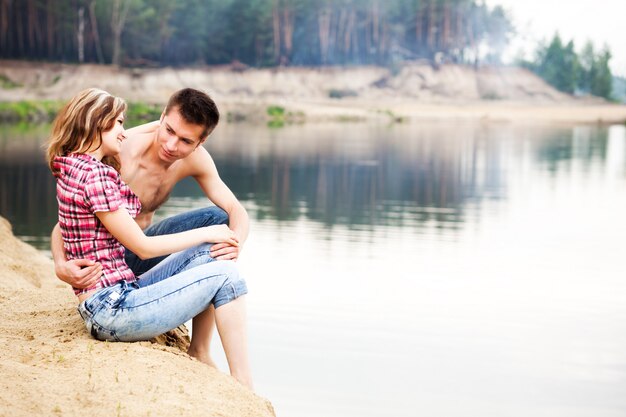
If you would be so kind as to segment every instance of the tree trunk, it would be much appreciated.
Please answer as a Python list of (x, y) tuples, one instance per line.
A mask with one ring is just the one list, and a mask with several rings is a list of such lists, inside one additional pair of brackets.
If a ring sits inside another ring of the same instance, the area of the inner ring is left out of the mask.
[(455, 29), (454, 42), (455, 46), (458, 50), (458, 55), (457, 60), (461, 60), (463, 48), (465, 44), (465, 40), (463, 24), (463, 17), (464, 13), (461, 9), (457, 9), (455, 18), (456, 22)]
[(85, 25), (84, 16), (84, 8), (85, 7), (81, 6), (78, 11), (78, 22), (77, 35), (77, 39), (78, 59), (79, 63), (84, 63), (84, 29)]
[(288, 60), (290, 60), (293, 47), (293, 33), (294, 15), (292, 11), (286, 6), (283, 11), (283, 17), (284, 15), (283, 24), (283, 34), (285, 50), (285, 54)]
[(24, 32), (21, 7), (24, 4), (19, 4), (21, 5), (16, 5), (14, 19), (16, 31), (18, 52), (20, 56), (24, 56)]
[(53, 0), (47, 0), (46, 5), (46, 13), (47, 17), (46, 21), (47, 37), (47, 46), (48, 58), (52, 58), (54, 54), (55, 38), (55, 30), (54, 7)]
[(443, 16), (442, 29), (442, 34), (440, 38), (440, 49), (442, 50), (447, 54), (449, 51), (450, 46), (451, 16), (450, 17), (451, 11), (449, 3), (449, 0), (444, 0), (443, 8), (442, 12)]
[(36, 56), (36, 33), (38, 25), (37, 22), (37, 12), (35, 4), (33, 0), (27, 0), (27, 9), (26, 14), (27, 18), (26, 21), (27, 29), (28, 49), (30, 53)]
[(423, 23), (423, 8), (421, 0), (420, 2), (417, 9), (415, 20), (415, 36), (418, 50), (420, 48), (421, 48), (422, 37)]
[[(342, 45), (345, 46), (345, 41), (341, 42), (342, 39), (345, 39), (345, 31), (347, 19), (347, 13), (345, 9), (342, 9), (340, 12), (337, 24), (337, 34), (336, 32), (338, 49), (342, 49)], [(342, 51), (345, 55), (345, 48), (343, 48)]]
[(274, 56), (274, 60), (277, 65), (279, 61), (281, 49), (280, 24), (280, 18), (279, 11), (278, 0), (274, 0), (273, 5), (272, 18), (273, 16), (273, 34)]
[(339, 36), (340, 24), (341, 14), (335, 9), (330, 9), (333, 10), (331, 16), (329, 20), (329, 54), (335, 57), (336, 62), (338, 52), (338, 48), (337, 48)]
[(9, 36), (9, 16), (11, 12), (10, 0), (0, 0), (0, 46), (2, 50), (6, 52), (9, 48), (8, 49), (9, 44), (8, 40)]
[(379, 40), (380, 36), (380, 19), (379, 2), (376, 0), (373, 5), (372, 14), (372, 37), (375, 45), (378, 45)]
[(435, 20), (436, 16), (435, 9), (435, 0), (429, 0), (428, 10), (427, 43), (431, 56), (434, 54), (436, 37), (437, 27)]
[(369, 56), (372, 47), (379, 59), (380, 57), (380, 18), (379, 1), (375, 0), (372, 6), (371, 11), (371, 25), (368, 25), (368, 30), (371, 26), (371, 36), (369, 33), (366, 35), (367, 45), (366, 43), (367, 52)]
[(95, 8), (96, 6), (96, 0), (91, 0), (89, 5), (90, 23), (96, 51), (97, 59), (100, 64), (104, 64), (104, 58), (100, 41)]
[(349, 56), (350, 52), (354, 49), (353, 47), (353, 39), (355, 38), (354, 34), (356, 17), (356, 13), (354, 9), (351, 9), (348, 13), (346, 28), (344, 35), (344, 50), (346, 51), (346, 55)]
[(318, 31), (320, 47), (320, 60), (322, 64), (327, 64), (328, 60), (329, 47), (330, 39), (330, 33), (331, 11), (327, 8), (323, 8), (318, 14)]
[(387, 56), (389, 52), (390, 41), (389, 36), (389, 26), (387, 22), (383, 22), (381, 26), (382, 30), (381, 29), (380, 45), (381, 55), (383, 56)]
[(121, 36), (124, 26), (130, 3), (128, 1), (120, 0), (113, 0), (113, 9), (112, 13), (111, 26), (113, 36), (112, 65), (119, 66), (121, 62)]

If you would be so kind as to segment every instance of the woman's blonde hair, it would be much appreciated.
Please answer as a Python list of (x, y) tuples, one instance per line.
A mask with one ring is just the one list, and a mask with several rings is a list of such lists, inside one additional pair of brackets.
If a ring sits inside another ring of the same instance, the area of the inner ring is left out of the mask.
[[(123, 99), (113, 96), (107, 92), (96, 88), (91, 88), (81, 92), (70, 100), (55, 118), (47, 149), (47, 160), (52, 172), (56, 173), (52, 163), (56, 156), (66, 156), (73, 153), (83, 153), (97, 149), (102, 145), (102, 133), (112, 129), (119, 115), (126, 111), (127, 105)], [(120, 163), (116, 157), (108, 156), (101, 161), (120, 171)]]

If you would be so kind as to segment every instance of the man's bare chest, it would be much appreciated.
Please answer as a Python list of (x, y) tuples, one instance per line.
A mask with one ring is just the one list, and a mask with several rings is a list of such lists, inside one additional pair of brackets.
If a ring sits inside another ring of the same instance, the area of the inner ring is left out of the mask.
[(167, 170), (151, 169), (138, 164), (124, 175), (125, 180), (131, 189), (139, 198), (142, 204), (142, 213), (152, 212), (159, 208), (168, 198), (176, 182), (176, 173), (169, 169)]

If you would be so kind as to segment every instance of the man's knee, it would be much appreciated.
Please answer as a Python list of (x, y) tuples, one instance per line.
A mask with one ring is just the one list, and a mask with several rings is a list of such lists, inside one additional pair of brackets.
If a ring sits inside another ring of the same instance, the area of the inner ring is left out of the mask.
[(228, 224), (229, 220), (227, 212), (216, 206), (206, 207), (205, 214), (207, 217), (207, 223), (213, 225)]

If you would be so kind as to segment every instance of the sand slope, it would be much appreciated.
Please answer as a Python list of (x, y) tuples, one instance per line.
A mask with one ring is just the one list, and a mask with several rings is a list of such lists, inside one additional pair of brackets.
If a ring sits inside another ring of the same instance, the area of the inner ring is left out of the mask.
[(389, 121), (454, 120), (460, 119), (523, 122), (531, 121), (548, 122), (623, 123), (626, 119), (626, 105), (616, 105), (597, 98), (579, 98), (559, 92), (527, 69), (512, 67), (487, 67), (475, 68), (459, 65), (444, 65), (437, 68), (421, 63), (407, 63), (393, 71), (387, 68), (371, 66), (305, 68), (299, 67), (264, 68), (235, 68), (226, 66), (179, 68), (132, 69), (93, 64), (77, 65), (0, 60), (0, 74), (20, 86), (0, 91), (0, 101), (12, 101), (30, 99), (68, 99), (82, 89), (90, 87), (102, 88), (131, 101), (139, 101), (163, 105), (171, 93), (183, 87), (195, 87), (209, 92), (215, 99), (222, 113), (232, 120), (267, 121), (267, 106), (279, 105), (298, 122), (361, 120)]
[(88, 335), (75, 307), (74, 297), (70, 289), (54, 277), (52, 262), (12, 235), (9, 223), (0, 216), (0, 380), (0, 416), (7, 417), (42, 415), (51, 416), (89, 415), (94, 416), (275, 416), (271, 404), (243, 387), (230, 377), (193, 359), (178, 349), (148, 342), (134, 343), (109, 343), (95, 341)]

